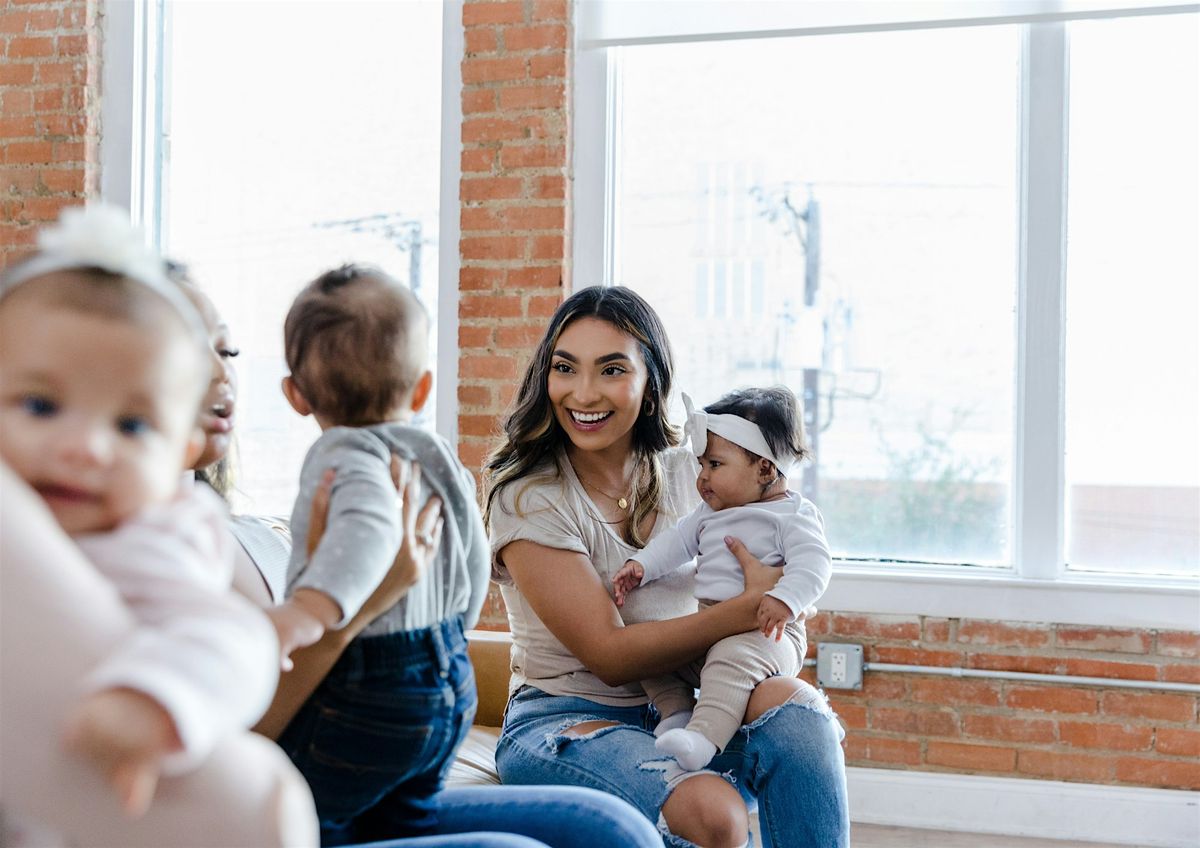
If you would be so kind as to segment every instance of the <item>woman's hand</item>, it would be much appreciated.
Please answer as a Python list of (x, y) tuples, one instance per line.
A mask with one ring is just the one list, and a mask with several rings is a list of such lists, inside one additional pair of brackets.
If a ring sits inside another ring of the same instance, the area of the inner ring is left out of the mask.
[[(435, 496), (418, 513), (416, 507), (420, 497), (420, 465), (392, 454), (391, 475), (397, 490), (397, 506), (401, 510), (402, 540), (392, 565), (382, 581), (352, 620), (341, 632), (348, 640), (359, 634), (369, 624), (401, 600), (410, 587), (415, 584), (435, 553), (439, 542), (444, 521), (441, 500)], [(306, 544), (308, 556), (312, 557), (325, 530), (335, 469), (327, 469), (314, 495)]]
[[(435, 497), (418, 512), (420, 471), (418, 466), (393, 455), (391, 465), (392, 478), (397, 490), (397, 509), (401, 511), (403, 539), (391, 567), (380, 584), (349, 623), (340, 630), (328, 630), (314, 645), (297, 650), (293, 656), (294, 668), (282, 676), (273, 704), (253, 730), (276, 740), (304, 703), (316, 689), (353, 638), (360, 634), (370, 623), (397, 603), (419, 578), (434, 554), (440, 539), (443, 521), (441, 500)], [(308, 535), (305, 542), (309, 556), (316, 550), (325, 529), (334, 474), (329, 470), (322, 479), (314, 496)]]
[(745, 630), (758, 629), (757, 611), (766, 592), (773, 589), (782, 576), (783, 568), (766, 566), (749, 552), (743, 543), (736, 538), (727, 536), (724, 541), (729, 550), (736, 558), (743, 572), (744, 580), (744, 589), (741, 597), (752, 600), (754, 613)]
[(418, 513), (416, 505), (420, 502), (420, 469), (419, 464), (392, 455), (391, 470), (402, 512), (402, 542), (391, 567), (380, 584), (364, 604), (350, 626), (354, 626), (359, 619), (364, 619), (358, 631), (396, 604), (417, 581), (434, 556), (440, 541), (444, 521), (441, 499), (435, 496)]
[[(332, 486), (336, 475), (336, 469), (328, 468), (324, 473), (315, 492), (311, 505), (307, 536), (305, 541), (307, 558), (311, 559), (326, 531)], [(393, 479), (395, 475), (395, 459), (393, 455)]]

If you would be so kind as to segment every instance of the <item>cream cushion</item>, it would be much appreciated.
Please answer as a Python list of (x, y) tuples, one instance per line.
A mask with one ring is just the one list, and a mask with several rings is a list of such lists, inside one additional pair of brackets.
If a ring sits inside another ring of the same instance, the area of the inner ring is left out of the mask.
[(507, 700), (511, 639), (510, 634), (476, 630), (469, 632), (469, 651), (475, 671), (479, 703), (474, 726), (460, 747), (447, 779), (447, 786), (498, 785), (500, 781), (496, 772), (494, 753)]

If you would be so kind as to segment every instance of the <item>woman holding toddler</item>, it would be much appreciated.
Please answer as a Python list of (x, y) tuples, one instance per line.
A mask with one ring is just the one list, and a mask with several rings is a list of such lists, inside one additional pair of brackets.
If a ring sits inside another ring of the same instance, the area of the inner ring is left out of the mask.
[[(495, 848), (540, 845), (563, 848), (583, 843), (597, 847), (632, 848), (660, 843), (653, 831), (623, 803), (599, 792), (559, 786), (517, 787), (471, 787), (443, 789), (436, 798), (436, 824), (428, 836), (396, 840), (388, 845)], [(347, 656), (347, 650), (378, 618), (394, 608), (430, 569), (446, 521), (451, 520), (439, 498), (431, 495), (422, 507), (419, 490), (430, 491), (417, 464), (392, 458), (393, 481), (402, 495), (403, 539), (392, 566), (380, 584), (344, 627), (327, 630), (316, 643), (293, 652), (294, 667), (282, 676), (274, 701), (255, 729), (278, 740), (304, 708), (311, 708), (332, 670)], [(196, 306), (210, 332), (212, 377), (201, 420), (207, 440), (196, 466), (197, 476), (227, 497), (232, 486), (231, 453), (236, 426), (237, 376), (233, 363), (239, 352), (230, 330), (207, 295), (190, 280), (180, 266), (171, 274)], [(235, 515), (232, 526), (241, 548), (234, 585), (266, 609), (284, 602), (287, 567), (293, 540), (285, 522)], [(404, 817), (403, 803), (391, 811), (386, 797), (345, 832), (360, 841), (396, 838)], [(327, 479), (318, 487), (307, 529), (294, 540), (312, 555), (323, 535), (325, 512), (335, 480)], [(349, 266), (334, 273), (352, 277), (364, 272)], [(316, 787), (318, 813), (323, 805)]]
[(663, 326), (651, 306), (628, 289), (591, 287), (577, 292), (559, 307), (529, 364), (500, 444), (489, 458), (485, 515), (491, 538), (494, 578), (501, 586), (514, 639), (510, 700), (497, 753), (498, 770), (504, 783), (565, 783), (602, 789), (628, 801), (658, 825), (667, 844), (731, 848), (747, 844), (747, 801), (757, 800), (762, 813), (762, 836), (766, 846), (847, 846), (849, 834), (841, 728), (821, 693), (796, 678), (771, 677), (753, 689), (742, 728), (705, 770), (687, 771), (654, 749), (658, 718), (638, 681), (691, 663), (722, 638), (757, 629), (759, 603), (780, 576), (748, 554), (739, 539), (725, 539), (746, 575), (742, 594), (697, 611), (687, 570), (676, 571), (631, 593), (619, 610), (613, 599), (613, 579), (629, 558), (696, 506), (696, 462), (665, 415), (673, 377), (672, 357)]
[[(120, 212), (71, 212), (69, 226), (45, 232), (38, 253), (0, 278), (0, 379), (6, 400), (0, 436), (0, 516), (4, 587), (3, 718), (4, 759), (0, 844), (53, 844), (54, 838), (94, 845), (315, 845), (312, 796), (277, 749), (240, 731), (264, 710), (277, 676), (279, 652), (266, 617), (228, 591), (233, 547), (219, 501), (181, 484), (185, 462), (210, 463), (228, 451), (234, 394), (228, 362), (236, 353), (210, 302), (192, 289), (188, 304)], [(617, 799), (569, 787), (448, 791), (428, 836), (389, 844), (470, 848), (535, 848), (546, 843), (569, 846), (577, 836), (597, 845), (656, 845), (656, 833)], [(390, 572), (348, 627), (330, 631), (288, 674), (262, 725), (275, 732), (287, 723), (336, 663), (350, 639), (418, 582), (440, 524), (436, 503), (415, 515), (416, 473), (394, 464), (395, 485), (405, 490), (404, 542)], [(140, 718), (125, 707), (115, 721), (79, 723), (80, 709), (114, 695), (141, 710)], [(216, 521), (162, 515), (192, 505), (193, 494)], [(262, 597), (267, 579), (243, 574)], [(320, 536), (320, 526), (304, 538), (310, 552)], [(114, 543), (101, 551), (83, 543)], [(164, 765), (171, 776), (156, 786)], [(170, 536), (196, 545), (167, 543)]]

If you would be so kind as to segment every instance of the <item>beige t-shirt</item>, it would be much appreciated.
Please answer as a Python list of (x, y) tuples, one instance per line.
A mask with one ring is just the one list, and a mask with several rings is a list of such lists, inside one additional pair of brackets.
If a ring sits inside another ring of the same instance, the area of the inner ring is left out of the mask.
[[(630, 706), (644, 704), (648, 700), (639, 682), (613, 687), (600, 681), (545, 627), (513, 583), (500, 554), (509, 543), (523, 539), (543, 546), (583, 554), (589, 559), (611, 597), (613, 576), (637, 549), (621, 540), (617, 526), (604, 522), (603, 515), (587, 493), (564, 454), (557, 455), (558, 470), (550, 465), (522, 480), (511, 483), (499, 492), (491, 516), (492, 576), (500, 586), (507, 610), (514, 643), (511, 664), (510, 694), (526, 683), (552, 694), (584, 697), (605, 705)], [(632, 592), (619, 612), (625, 624), (679, 617), (696, 611), (697, 605), (693, 595), (694, 567), (686, 567)], [(661, 455), (665, 474), (664, 499), (650, 538), (667, 531), (700, 501), (695, 489), (696, 459), (686, 448), (669, 449)]]

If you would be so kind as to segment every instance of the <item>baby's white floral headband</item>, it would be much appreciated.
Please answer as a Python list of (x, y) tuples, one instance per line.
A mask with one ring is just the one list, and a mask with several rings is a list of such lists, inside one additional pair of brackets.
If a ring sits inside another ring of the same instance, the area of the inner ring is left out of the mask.
[(98, 203), (65, 209), (56, 224), (45, 227), (38, 233), (38, 252), (28, 259), (8, 269), (0, 277), (0, 299), (24, 283), (47, 274), (74, 269), (97, 268), (141, 283), (163, 299), (180, 314), (191, 333), (200, 341), (207, 345), (207, 331), (196, 308), (177, 285), (167, 278), (162, 258), (146, 247), (141, 232), (132, 225), (126, 212), (114, 206)]
[(707, 444), (707, 433), (711, 432), (755, 454), (773, 462), (780, 473), (786, 475), (790, 470), (793, 463), (792, 459), (784, 460), (776, 457), (758, 425), (742, 417), (731, 414), (712, 414), (694, 408), (692, 400), (686, 393), (681, 393), (686, 413), (685, 434), (689, 439), (692, 451), (698, 458), (704, 454)]

